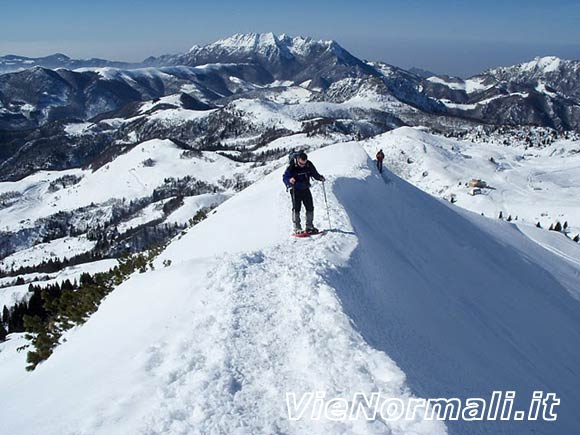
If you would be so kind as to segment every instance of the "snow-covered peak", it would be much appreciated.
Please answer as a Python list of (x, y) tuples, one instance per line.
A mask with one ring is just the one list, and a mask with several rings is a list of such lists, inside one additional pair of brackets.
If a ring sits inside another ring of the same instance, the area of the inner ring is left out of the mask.
[(259, 50), (265, 47), (271, 48), (279, 45), (279, 41), (276, 35), (271, 32), (266, 33), (237, 33), (229, 37), (221, 39), (205, 46), (194, 45), (189, 51), (191, 53), (197, 52), (201, 49), (222, 49), (230, 51), (246, 51)]
[(266, 33), (237, 33), (229, 37), (221, 39), (205, 46), (194, 45), (188, 52), (194, 54), (202, 50), (213, 50), (217, 49), (230, 52), (256, 52), (264, 54), (271, 53), (273, 49), (277, 49), (288, 54), (296, 56), (308, 56), (315, 48), (332, 49), (337, 55), (345, 50), (334, 40), (316, 40), (310, 37), (298, 36), (292, 36), (285, 34), (276, 35), (270, 31)]
[(537, 57), (533, 60), (516, 65), (496, 68), (489, 70), (480, 76), (490, 80), (518, 86), (526, 86), (537, 89), (538, 85), (543, 83), (563, 95), (576, 98), (580, 97), (580, 61), (563, 59), (555, 56), (547, 56), (543, 57)]
[(557, 70), (560, 66), (563, 60), (554, 56), (547, 56), (545, 57), (537, 57), (532, 61), (523, 64), (519, 67), (523, 70), (531, 71), (536, 70), (540, 70), (544, 72), (551, 72)]
[(280, 36), (280, 40), (285, 44), (294, 55), (301, 56), (305, 56), (309, 54), (315, 46), (329, 48), (333, 46), (341, 47), (333, 40), (316, 40), (310, 37), (298, 36), (293, 37), (288, 35), (284, 34)]
[(532, 76), (536, 77), (559, 72), (565, 73), (570, 72), (576, 72), (580, 70), (580, 62), (572, 60), (568, 60), (553, 56), (545, 56), (543, 57), (535, 57), (533, 60), (516, 65), (492, 69), (488, 71), (488, 74), (499, 76), (513, 75), (514, 76)]
[(248, 56), (257, 56), (272, 60), (278, 58), (291, 58), (292, 55), (276, 35), (270, 32), (266, 33), (238, 33), (204, 46), (195, 45), (189, 50), (188, 55), (195, 57), (199, 55), (203, 56), (212, 55), (220, 57), (227, 56), (232, 56), (236, 58)]
[[(275, 46), (277, 43), (277, 37), (271, 32), (266, 33), (237, 33), (229, 37), (221, 39), (208, 46), (237, 49), (254, 49), (259, 46)], [(189, 51), (195, 51), (201, 47), (195, 44)]]

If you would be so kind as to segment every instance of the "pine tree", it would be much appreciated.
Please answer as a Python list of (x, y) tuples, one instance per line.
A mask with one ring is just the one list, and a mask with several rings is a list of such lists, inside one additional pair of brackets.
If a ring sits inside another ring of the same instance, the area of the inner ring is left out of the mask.
[(512, 221), (512, 216), (510, 215), (508, 215), (507, 221), (510, 222)]
[(16, 303), (10, 311), (10, 314), (8, 326), (8, 333), (17, 332), (24, 332), (23, 314), (24, 316), (26, 309), (25, 303)]
[(498, 219), (503, 219), (503, 213), (501, 210), (499, 213)]
[(28, 302), (27, 312), (26, 315), (35, 315), (43, 318), (47, 315), (44, 309), (42, 297), (40, 288), (36, 287), (34, 291)]
[(5, 340), (7, 335), (7, 331), (2, 323), (0, 323), (0, 342)]
[(558, 220), (557, 222), (553, 229), (554, 231), (561, 232), (562, 230), (562, 226)]
[(577, 234), (572, 240), (575, 242), (579, 242), (580, 240), (580, 234)]
[(536, 225), (537, 228), (542, 228), (542, 227), (539, 221), (538, 221)]
[(6, 305), (4, 305), (2, 313), (2, 322), (4, 325), (8, 325), (9, 323), (10, 313)]

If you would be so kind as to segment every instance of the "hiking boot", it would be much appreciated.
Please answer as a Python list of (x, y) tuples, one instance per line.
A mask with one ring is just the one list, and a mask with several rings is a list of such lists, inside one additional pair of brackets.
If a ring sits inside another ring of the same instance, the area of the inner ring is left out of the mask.
[(313, 223), (314, 215), (314, 211), (306, 211), (306, 226), (305, 224), (306, 229), (314, 227)]
[(298, 227), (299, 228), (294, 228), (294, 234), (302, 234), (304, 231), (303, 232), (302, 228)]
[(311, 234), (315, 234), (319, 233), (319, 230), (317, 228), (313, 227), (306, 229), (306, 233)]

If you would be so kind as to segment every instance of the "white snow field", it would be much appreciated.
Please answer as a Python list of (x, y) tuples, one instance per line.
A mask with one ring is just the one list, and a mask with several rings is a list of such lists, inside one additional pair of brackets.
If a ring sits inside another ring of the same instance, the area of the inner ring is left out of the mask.
[(40, 243), (30, 248), (19, 251), (0, 260), (0, 269), (7, 270), (13, 268), (34, 266), (46, 261), (53, 259), (63, 259), (72, 257), (92, 250), (96, 244), (96, 241), (89, 240), (85, 235), (77, 237), (68, 236), (45, 243)]
[[(11, 340), (1, 345), (0, 418), (3, 433), (34, 434), (342, 434), (537, 433), (572, 434), (580, 427), (578, 373), (580, 361), (580, 306), (578, 290), (580, 266), (541, 246), (509, 223), (481, 217), (428, 195), (390, 173), (378, 174), (365, 150), (358, 143), (343, 143), (312, 152), (312, 159), (326, 179), (332, 229), (326, 220), (321, 184), (313, 186), (318, 226), (329, 231), (324, 235), (301, 240), (290, 238), (290, 203), (278, 170), (221, 204), (208, 218), (174, 240), (156, 261), (156, 270), (134, 275), (106, 298), (96, 313), (84, 325), (70, 332), (51, 357), (27, 374)], [(534, 388), (556, 393), (561, 400), (558, 422), (498, 422), (444, 423), (433, 421), (348, 421), (312, 420), (288, 421), (285, 394), (324, 391), (327, 397), (352, 398), (354, 393), (380, 392), (383, 397), (488, 397), (493, 390), (514, 390), (527, 400)], [(560, 247), (560, 251), (574, 256), (574, 251)], [(172, 259), (170, 267), (162, 267), (165, 259)]]
[[(0, 182), (0, 193), (13, 192), (21, 195), (16, 203), (9, 207), (0, 209), (0, 230), (13, 231), (32, 226), (35, 219), (45, 217), (60, 211), (69, 211), (94, 203), (103, 203), (113, 198), (124, 198), (128, 200), (143, 197), (151, 194), (155, 188), (159, 187), (167, 177), (180, 178), (188, 175), (205, 182), (215, 184), (224, 173), (236, 173), (239, 166), (227, 158), (211, 152), (205, 153), (200, 157), (180, 158), (183, 151), (171, 141), (155, 139), (141, 143), (95, 171), (78, 169), (59, 171), (41, 171), (15, 182)], [(64, 175), (74, 175), (82, 177), (78, 183), (54, 192), (49, 191), (50, 182), (58, 179)], [(154, 161), (152, 166), (143, 163), (148, 160)], [(255, 173), (249, 172), (250, 177), (256, 177)]]
[[(538, 222), (546, 229), (558, 221), (562, 224), (568, 222), (571, 237), (580, 232), (580, 204), (574, 199), (580, 197), (580, 141), (561, 140), (540, 149), (530, 147), (526, 150), (523, 146), (463, 141), (433, 135), (420, 128), (401, 127), (363, 142), (365, 148), (373, 157), (381, 147), (385, 154), (384, 165), (403, 178), (432, 195), (449, 199), (454, 196), (460, 207), (495, 218), (502, 212), (505, 220), (511, 215), (519, 223), (534, 225)], [(466, 184), (473, 178), (488, 182), (489, 189), (483, 189), (480, 195), (471, 196)]]

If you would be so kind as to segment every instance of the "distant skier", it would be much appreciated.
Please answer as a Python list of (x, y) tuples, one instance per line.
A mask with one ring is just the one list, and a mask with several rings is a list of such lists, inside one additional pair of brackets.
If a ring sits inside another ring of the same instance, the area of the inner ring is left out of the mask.
[(376, 156), (377, 163), (377, 167), (380, 173), (382, 173), (383, 165), (383, 160), (385, 156), (381, 148), (377, 153)]
[(305, 233), (310, 234), (316, 234), (320, 231), (313, 226), (314, 212), (314, 207), (312, 195), (310, 189), (310, 177), (320, 181), (325, 181), (325, 177), (318, 173), (313, 163), (308, 160), (307, 154), (302, 151), (296, 155), (291, 157), (290, 163), (283, 175), (283, 181), (286, 186), (290, 190), (292, 202), (292, 216), (294, 227), (294, 233), (299, 234), (304, 233), (301, 226), (301, 220), (300, 215), (302, 202), (306, 210), (306, 226)]

